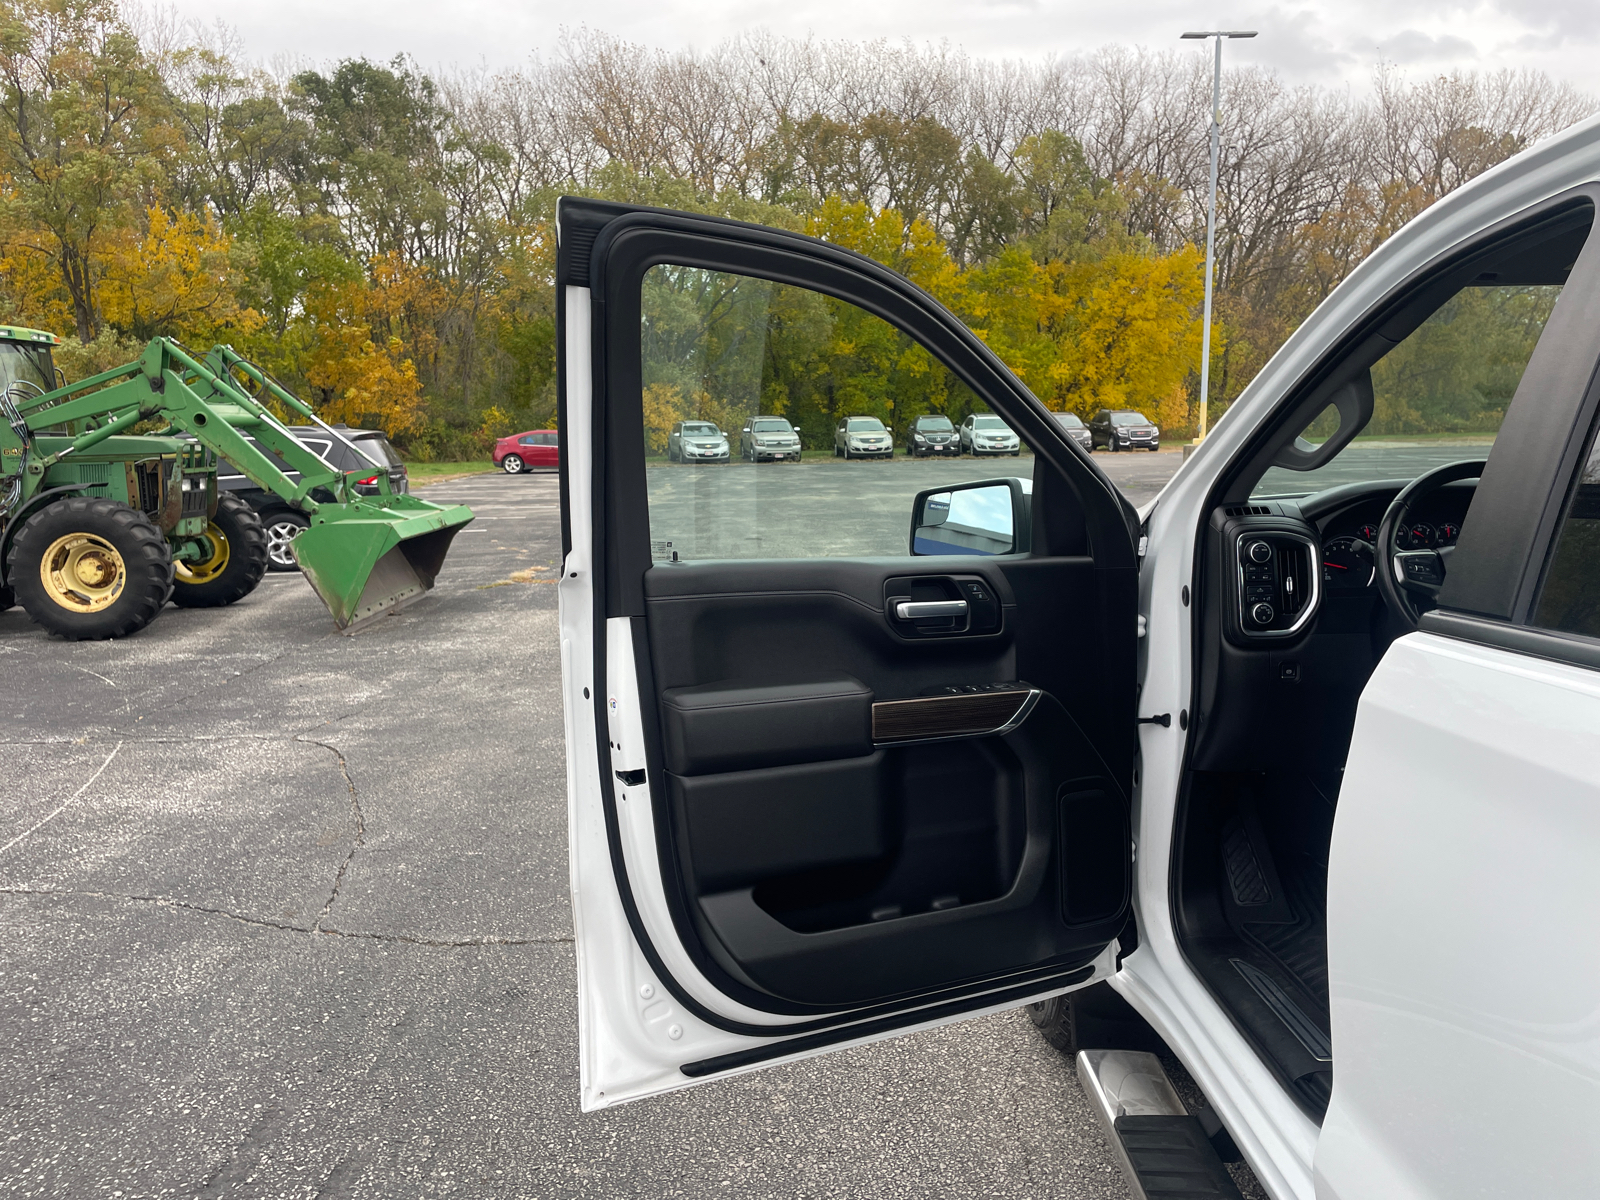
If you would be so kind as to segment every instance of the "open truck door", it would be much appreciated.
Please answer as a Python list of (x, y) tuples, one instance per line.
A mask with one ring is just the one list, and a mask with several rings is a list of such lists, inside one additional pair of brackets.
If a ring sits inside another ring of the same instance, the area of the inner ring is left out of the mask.
[[(952, 314), (897, 273), (813, 238), (719, 219), (567, 198), (558, 209), (558, 282), (564, 567), (559, 593), (585, 1110), (1042, 999), (1106, 978), (1132, 944), (1130, 801), (1136, 778), (1137, 521), (1131, 507), (1035, 398)], [(747, 416), (770, 412), (826, 430), (846, 415), (879, 415), (896, 437), (919, 412), (996, 411), (1033, 453), (1004, 465), (1020, 479), (982, 479), (998, 469), (959, 462), (817, 462), (793, 466), (668, 462), (664, 439), (676, 420), (700, 419), (736, 430)]]

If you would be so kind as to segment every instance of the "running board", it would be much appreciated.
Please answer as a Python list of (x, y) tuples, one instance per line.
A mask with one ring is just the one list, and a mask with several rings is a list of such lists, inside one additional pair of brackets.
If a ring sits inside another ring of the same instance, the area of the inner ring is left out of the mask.
[(1154, 1053), (1116, 1050), (1081, 1050), (1076, 1059), (1079, 1080), (1097, 1112), (1124, 1171), (1134, 1200), (1243, 1200), (1197, 1117), (1190, 1115)]

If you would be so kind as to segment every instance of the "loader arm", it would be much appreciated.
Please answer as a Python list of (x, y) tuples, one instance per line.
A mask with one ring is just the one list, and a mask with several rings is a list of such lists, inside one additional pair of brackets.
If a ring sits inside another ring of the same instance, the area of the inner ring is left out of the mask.
[[(368, 472), (335, 470), (306, 446), (234, 376), (237, 370), (282, 404), (323, 424), (304, 402), (227, 347), (216, 347), (203, 363), (171, 339), (156, 338), (137, 361), (32, 399), (17, 407), (30, 430), (88, 425), (65, 448), (26, 466), (37, 479), (53, 465), (143, 421), (159, 418), (168, 423), (160, 433), (184, 433), (237, 468), (251, 481), (308, 514), (312, 524), (291, 546), (307, 580), (327, 605), (339, 628), (348, 632), (425, 594), (432, 587), (453, 536), (474, 517), (467, 506), (439, 506), (409, 495), (392, 495), (386, 472), (378, 476), (379, 496), (361, 496), (354, 481)], [(302, 477), (297, 484), (252, 438)], [(315, 500), (311, 494), (321, 487), (333, 493), (334, 502)]]

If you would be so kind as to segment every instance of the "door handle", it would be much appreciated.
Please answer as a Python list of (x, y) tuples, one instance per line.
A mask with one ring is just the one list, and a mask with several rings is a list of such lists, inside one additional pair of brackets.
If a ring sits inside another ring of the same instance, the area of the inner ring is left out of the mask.
[(895, 614), (898, 619), (909, 620), (924, 618), (957, 617), (965, 616), (968, 611), (968, 603), (964, 600), (948, 600), (944, 601), (900, 601), (895, 604)]

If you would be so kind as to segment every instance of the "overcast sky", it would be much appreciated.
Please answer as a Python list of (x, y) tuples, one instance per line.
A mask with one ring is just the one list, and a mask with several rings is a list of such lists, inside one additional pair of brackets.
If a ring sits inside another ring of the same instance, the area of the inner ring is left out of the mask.
[(1311, 4), (1214, 6), (1187, 0), (905, 0), (591, 0), (581, 5), (535, 0), (280, 0), (176, 0), (176, 12), (207, 24), (224, 21), (240, 32), (251, 57), (290, 56), (318, 61), (358, 56), (384, 60), (405, 52), (427, 67), (511, 66), (555, 45), (562, 29), (584, 25), (657, 47), (705, 49), (751, 29), (827, 39), (910, 38), (918, 42), (945, 42), (982, 56), (1041, 56), (1086, 50), (1108, 43), (1176, 47), (1179, 32), (1200, 26), (1259, 29), (1258, 40), (1232, 43), (1228, 55), (1275, 67), (1288, 82), (1364, 85), (1377, 62), (1388, 61), (1413, 74), (1460, 68), (1533, 67), (1588, 90), (1598, 90), (1594, 66), (1600, 43), (1600, 0), (1317, 0)]

